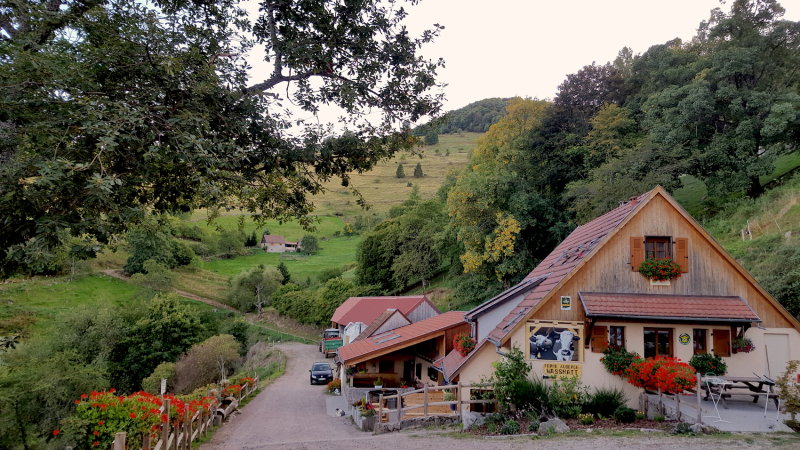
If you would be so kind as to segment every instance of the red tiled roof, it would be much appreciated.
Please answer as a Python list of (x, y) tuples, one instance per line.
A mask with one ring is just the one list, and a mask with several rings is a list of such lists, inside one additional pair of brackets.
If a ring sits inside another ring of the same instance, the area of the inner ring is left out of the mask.
[(286, 242), (284, 237), (280, 235), (264, 235), (262, 239), (262, 243), (273, 244), (282, 244)]
[(418, 339), (431, 335), (435, 335), (443, 331), (465, 323), (464, 311), (450, 311), (430, 318), (383, 333), (353, 342), (338, 349), (338, 359), (343, 363), (375, 354), (384, 354), (410, 345)]
[(685, 320), (734, 321), (760, 322), (761, 320), (742, 298), (737, 296), (695, 296), (651, 294), (609, 293), (580, 292), (579, 296), (583, 304), (587, 316), (592, 317), (651, 318)]
[(576, 268), (583, 259), (589, 254), (614, 230), (635, 211), (640, 207), (652, 191), (639, 196), (611, 211), (577, 228), (548, 255), (525, 279), (537, 278), (547, 275), (546, 279), (536, 286), (496, 327), (488, 336), (488, 339), (496, 343), (501, 343), (511, 332), (516, 324), (529, 312), (557, 285)]
[(341, 305), (336, 310), (331, 318), (332, 322), (342, 325), (346, 325), (351, 322), (361, 322), (366, 324), (370, 324), (380, 315), (388, 309), (394, 308), (407, 315), (423, 302), (430, 302), (425, 295), (417, 295), (415, 296), (392, 296), (370, 297), (350, 297)]
[(388, 309), (382, 313), (374, 320), (370, 323), (368, 327), (357, 336), (354, 341), (366, 338), (370, 336), (377, 330), (390, 318), (395, 314), (399, 314), (405, 320), (406, 324), (410, 324), (411, 322), (403, 313), (396, 309)]

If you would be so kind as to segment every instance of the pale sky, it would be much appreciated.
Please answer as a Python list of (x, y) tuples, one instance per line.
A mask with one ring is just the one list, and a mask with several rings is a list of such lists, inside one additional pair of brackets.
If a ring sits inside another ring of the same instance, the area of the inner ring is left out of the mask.
[[(720, 5), (719, 0), (422, 0), (418, 6), (407, 6), (409, 30), (418, 32), (434, 23), (443, 24), (445, 28), (437, 40), (423, 49), (423, 54), (430, 58), (444, 57), (447, 66), (439, 71), (439, 81), (449, 84), (445, 89), (445, 111), (459, 108), (469, 103), (489, 97), (525, 97), (552, 98), (566, 76), (595, 61), (600, 64), (613, 60), (620, 49), (627, 45), (636, 54), (641, 54), (653, 45), (660, 44), (677, 37), (688, 41), (694, 36), (700, 21), (708, 19), (711, 9), (719, 6), (726, 12), (730, 5)], [(800, 21), (800, 0), (782, 0), (781, 4), (786, 10), (784, 19)], [(250, 61), (257, 68), (256, 57)]]

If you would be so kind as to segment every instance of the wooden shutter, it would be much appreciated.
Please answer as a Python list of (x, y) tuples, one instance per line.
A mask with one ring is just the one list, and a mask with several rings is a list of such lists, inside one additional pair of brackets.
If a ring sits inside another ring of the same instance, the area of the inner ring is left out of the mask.
[(687, 273), (689, 269), (688, 248), (688, 238), (676, 238), (675, 241), (676, 245), (675, 250), (675, 262), (680, 265), (681, 271), (683, 273)]
[(630, 237), (630, 249), (631, 253), (630, 258), (631, 267), (632, 271), (638, 271), (640, 264), (643, 262), (645, 253), (644, 248), (644, 237)]
[(600, 353), (605, 351), (608, 347), (608, 331), (606, 326), (600, 326), (596, 325), (592, 328), (591, 345), (591, 351)]
[(713, 335), (713, 348), (714, 352), (717, 356), (724, 357), (729, 357), (731, 354), (730, 348), (731, 340), (730, 338), (731, 334), (729, 329), (714, 329), (712, 333)]

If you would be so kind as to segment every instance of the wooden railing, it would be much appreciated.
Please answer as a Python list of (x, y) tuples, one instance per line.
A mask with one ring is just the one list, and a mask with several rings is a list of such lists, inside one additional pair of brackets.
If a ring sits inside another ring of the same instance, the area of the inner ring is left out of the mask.
[[(220, 422), (236, 409), (240, 403), (257, 389), (259, 380), (257, 376), (252, 383), (249, 382), (242, 386), (242, 389), (224, 409), (218, 401), (214, 400), (208, 409), (200, 409), (190, 416), (189, 408), (185, 408), (185, 416), (178, 426), (173, 427), (169, 421), (162, 423), (157, 439), (154, 443), (148, 433), (142, 438), (141, 450), (190, 450), (193, 442), (206, 434), (215, 421)], [(124, 431), (115, 434), (113, 450), (123, 450), (137, 448), (133, 443), (127, 444), (127, 435)], [(159, 413), (169, 415), (170, 407), (170, 400), (165, 398)]]
[[(421, 389), (385, 396), (380, 393), (377, 405), (374, 405), (379, 422), (388, 421), (391, 414), (397, 413), (397, 421), (401, 421), (404, 416), (419, 416), (424, 417), (460, 414), (462, 405), (481, 404), (497, 404), (496, 399), (484, 399), (480, 400), (462, 399), (463, 389), (485, 387), (489, 384), (464, 384), (458, 383), (454, 385), (436, 386), (425, 386)], [(455, 400), (443, 400), (445, 390), (454, 394)], [(418, 396), (422, 393), (422, 403), (412, 403), (407, 400)], [(396, 407), (392, 409), (384, 407), (384, 403), (394, 399)], [(442, 407), (448, 407), (444, 411)], [(420, 414), (419, 409), (423, 409)]]

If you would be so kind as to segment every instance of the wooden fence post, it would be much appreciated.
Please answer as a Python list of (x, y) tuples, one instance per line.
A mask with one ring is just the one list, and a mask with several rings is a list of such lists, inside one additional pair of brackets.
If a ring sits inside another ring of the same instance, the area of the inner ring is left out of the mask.
[(148, 433), (143, 436), (142, 445), (142, 450), (151, 450), (151, 436), (149, 430)]
[(423, 416), (426, 417), (428, 416), (428, 387), (426, 383), (423, 388), (424, 398), (424, 407)]
[(126, 448), (126, 432), (116, 432), (113, 444), (113, 449), (116, 450), (125, 450)]
[(377, 422), (382, 424), (383, 404), (383, 393), (379, 394), (379, 398), (378, 417)]
[(676, 411), (677, 409), (676, 416), (676, 420), (681, 421), (682, 413), (680, 407), (681, 407), (680, 402), (681, 404), (680, 399), (682, 395), (682, 393), (677, 393), (675, 394), (676, 406)]
[(403, 394), (399, 393), (398, 394), (397, 404), (398, 412), (398, 423), (402, 421), (403, 405)]
[(457, 414), (461, 415), (461, 406), (462, 390), (462, 386), (460, 380), (457, 384), (456, 391), (456, 402), (455, 406), (456, 406), (455, 410)]
[(697, 397), (696, 401), (697, 403), (697, 423), (702, 425), (702, 411), (701, 400), (702, 394), (701, 396), (702, 388), (702, 377), (700, 373), (696, 373), (697, 383), (696, 389)]
[(162, 434), (161, 439), (163, 440), (163, 444), (161, 448), (163, 450), (168, 450), (169, 448), (170, 423), (169, 419), (169, 415), (170, 403), (169, 399), (164, 399), (163, 404), (164, 409), (164, 413), (167, 417), (167, 422), (162, 424)]

